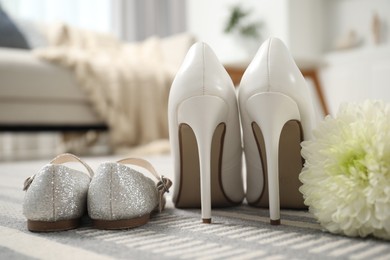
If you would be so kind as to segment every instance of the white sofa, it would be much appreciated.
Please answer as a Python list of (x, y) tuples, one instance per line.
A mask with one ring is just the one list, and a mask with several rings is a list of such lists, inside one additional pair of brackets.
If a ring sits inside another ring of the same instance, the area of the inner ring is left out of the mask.
[[(0, 47), (0, 131), (16, 131), (20, 130), (24, 131), (37, 130), (74, 130), (97, 129), (105, 129), (106, 126), (104, 122), (92, 108), (85, 95), (79, 87), (74, 76), (68, 69), (45, 62), (35, 57), (31, 51), (18, 49), (4, 48)], [(193, 42), (193, 38), (186, 36), (180, 35), (170, 37), (163, 40), (163, 48), (164, 56), (168, 59), (172, 67), (179, 67), (187, 51)]]
[(104, 127), (104, 123), (93, 110), (88, 102), (86, 97), (77, 84), (75, 77), (69, 70), (40, 60), (33, 55), (31, 51), (18, 49), (6, 48), (0, 48), (0, 128), (11, 130), (50, 129), (83, 128)]

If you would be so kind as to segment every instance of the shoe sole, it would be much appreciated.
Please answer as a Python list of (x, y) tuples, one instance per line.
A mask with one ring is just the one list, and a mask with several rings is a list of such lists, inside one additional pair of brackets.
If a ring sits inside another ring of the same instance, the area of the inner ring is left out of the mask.
[[(195, 135), (191, 127), (186, 124), (181, 124), (179, 127), (180, 164), (180, 182), (178, 196), (174, 207), (181, 208), (201, 208), (200, 182), (200, 173), (198, 147)], [(225, 124), (223, 122), (217, 126), (213, 135), (211, 151), (211, 199), (212, 207), (222, 207), (238, 205), (240, 202), (231, 201), (226, 195), (222, 186), (221, 171), (223, 150), (223, 146), (226, 128)]]
[(71, 220), (64, 220), (52, 222), (44, 221), (38, 221), (28, 220), (27, 223), (27, 227), (29, 231), (36, 232), (44, 232), (63, 231), (77, 228), (78, 227), (80, 223), (80, 219), (73, 219)]
[[(301, 123), (292, 119), (284, 125), (280, 138), (279, 145), (279, 156), (278, 160), (279, 166), (279, 187), (280, 208), (303, 209), (308, 207), (304, 203), (303, 195), (299, 192), (299, 188), (302, 184), (299, 179), (299, 175), (302, 169), (304, 161), (300, 154), (301, 148), (300, 144), (303, 139)], [(268, 184), (267, 171), (267, 164), (264, 140), (262, 132), (259, 126), (254, 121), (252, 124), (252, 128), (257, 145), (262, 164), (264, 183), (263, 191), (258, 199), (248, 204), (253, 205), (251, 206), (268, 208), (269, 206)]]
[(99, 220), (93, 219), (93, 224), (95, 228), (100, 229), (111, 229), (109, 230), (118, 229), (126, 229), (133, 228), (147, 224), (150, 218), (150, 214), (147, 214), (140, 217), (124, 220)]

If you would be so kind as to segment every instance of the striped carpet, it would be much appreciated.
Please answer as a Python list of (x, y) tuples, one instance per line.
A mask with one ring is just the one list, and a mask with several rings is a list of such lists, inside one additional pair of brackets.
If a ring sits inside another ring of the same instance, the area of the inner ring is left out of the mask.
[[(27, 231), (25, 220), (22, 211), (23, 194), (21, 187), (24, 179), (42, 166), (45, 162), (26, 162), (22, 163), (0, 163), (0, 259), (390, 259), (390, 246), (388, 242), (371, 238), (361, 239), (356, 239), (333, 235), (323, 232), (312, 216), (305, 211), (282, 211), (282, 225), (277, 227), (268, 225), (268, 211), (243, 205), (235, 208), (213, 210), (213, 224), (209, 225), (200, 223), (200, 210), (183, 210), (175, 209), (171, 203), (167, 203), (167, 209), (161, 214), (155, 215), (147, 225), (130, 230), (114, 231), (97, 230), (91, 227), (90, 220), (86, 217), (83, 221), (82, 227), (71, 231), (51, 233), (32, 233)], [(167, 170), (166, 158), (159, 158), (150, 158), (158, 170)], [(102, 160), (96, 159), (91, 159), (86, 161), (92, 165)]]

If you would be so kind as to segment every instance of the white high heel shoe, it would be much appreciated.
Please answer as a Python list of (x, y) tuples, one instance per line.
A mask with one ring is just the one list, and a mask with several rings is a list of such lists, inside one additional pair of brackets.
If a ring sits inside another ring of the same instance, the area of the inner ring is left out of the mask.
[(236, 205), (242, 202), (244, 195), (241, 170), (241, 160), (242, 152), (238, 111), (235, 89), (229, 76), (209, 46), (204, 43), (196, 43), (190, 49), (172, 85), (169, 98), (169, 131), (173, 157), (175, 174), (173, 201), (176, 207), (183, 208), (202, 208), (202, 219), (204, 223), (211, 223), (211, 207), (219, 207)]
[(280, 206), (284, 208), (304, 208), (303, 198), (298, 189), (301, 184), (298, 177), (303, 165), (303, 161), (300, 154), (300, 143), (303, 139), (307, 140), (310, 136), (314, 117), (313, 113), (314, 109), (306, 82), (285, 45), (278, 38), (270, 38), (261, 46), (256, 55), (244, 74), (239, 89), (239, 103), (244, 139), (244, 150), (246, 159), (247, 175), (247, 197), (248, 203), (254, 206), (269, 207), (271, 224), (276, 225), (280, 224)]

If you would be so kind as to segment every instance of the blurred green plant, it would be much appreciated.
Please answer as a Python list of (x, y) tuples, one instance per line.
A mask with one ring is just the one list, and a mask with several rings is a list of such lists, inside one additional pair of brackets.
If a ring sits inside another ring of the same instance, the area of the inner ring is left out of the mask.
[(237, 32), (242, 35), (246, 37), (258, 39), (260, 36), (260, 30), (263, 25), (261, 21), (250, 21), (249, 17), (253, 11), (249, 10), (245, 10), (239, 5), (231, 7), (230, 14), (225, 27), (224, 32), (229, 33)]

